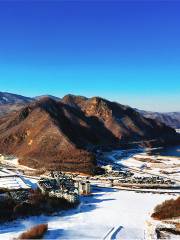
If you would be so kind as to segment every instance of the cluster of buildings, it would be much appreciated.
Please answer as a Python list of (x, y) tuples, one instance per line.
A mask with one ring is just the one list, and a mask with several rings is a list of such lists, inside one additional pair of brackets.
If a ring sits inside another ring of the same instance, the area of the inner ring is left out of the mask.
[(120, 169), (122, 170), (114, 171), (109, 171), (104, 174), (103, 177), (107, 177), (108, 179), (109, 176), (112, 177), (127, 178), (131, 177), (135, 174), (129, 171), (124, 169), (125, 170)]
[(9, 160), (13, 160), (15, 157), (12, 155), (4, 155), (0, 154), (0, 161)]
[(47, 194), (50, 196), (54, 196), (60, 198), (64, 198), (70, 202), (74, 203), (79, 201), (79, 195), (86, 195), (90, 194), (91, 191), (90, 186), (90, 182), (88, 181), (81, 181), (75, 180), (69, 176), (57, 171), (53, 171), (48, 178), (44, 178), (39, 181), (38, 181), (37, 185), (43, 194)]
[[(53, 196), (66, 199), (70, 202), (74, 203), (79, 201), (79, 195), (86, 195), (90, 194), (91, 190), (90, 186), (90, 182), (85, 179), (84, 180), (80, 179), (79, 180), (74, 178), (70, 175), (67, 175), (57, 171), (53, 171), (47, 176), (36, 181), (36, 187), (40, 189), (43, 194), (48, 194), (49, 196)], [(24, 200), (27, 198), (28, 194), (32, 187), (28, 183), (23, 176), (15, 171), (10, 170), (6, 168), (2, 167), (0, 170), (0, 193), (1, 197), (9, 197), (19, 202)]]
[(127, 178), (119, 179), (118, 183), (119, 182), (120, 183), (137, 184), (144, 184), (161, 185), (171, 185), (175, 184), (175, 182), (169, 179), (165, 179), (161, 177), (157, 176), (142, 176), (142, 177), (135, 176), (132, 178)]

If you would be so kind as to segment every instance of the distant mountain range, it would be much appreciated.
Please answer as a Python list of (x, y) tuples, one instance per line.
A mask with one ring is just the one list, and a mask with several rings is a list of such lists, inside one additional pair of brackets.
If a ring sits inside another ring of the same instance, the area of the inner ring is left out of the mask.
[(11, 112), (14, 112), (20, 109), (30, 102), (34, 101), (34, 99), (32, 98), (27, 97), (15, 94), (3, 92), (0, 92), (0, 116), (5, 116), (3, 115), (7, 114)]
[[(0, 153), (18, 155), (22, 164), (35, 168), (44, 167), (48, 169), (58, 169), (66, 171), (72, 171), (88, 173), (92, 173), (97, 169), (96, 164), (96, 149), (105, 148), (127, 147), (131, 144), (145, 146), (149, 146), (169, 144), (175, 144), (180, 140), (178, 135), (175, 130), (158, 121), (143, 117), (140, 113), (129, 107), (98, 97), (89, 98), (71, 95), (68, 95), (61, 99), (49, 97), (44, 97), (36, 99), (20, 97), (22, 102), (17, 104), (22, 107), (3, 115), (0, 119)], [(12, 106), (16, 103), (10, 104), (10, 95), (8, 100), (0, 106)]]
[[(53, 99), (60, 102), (61, 98), (55, 96), (49, 95), (45, 95), (39, 96), (32, 98), (27, 97), (15, 94), (9, 93), (0, 92), (0, 116), (2, 116), (10, 112), (12, 112), (20, 109), (20, 108), (25, 106), (26, 104), (36, 100), (39, 100), (45, 97), (48, 97)], [(147, 111), (136, 109), (135, 110), (137, 111), (145, 117), (148, 118), (154, 119), (160, 121), (173, 128), (180, 129), (180, 112), (169, 112), (165, 113), (157, 112)], [(86, 97), (82, 97), (78, 96), (77, 98), (84, 98)], [(75, 104), (73, 103), (69, 103), (70, 105)]]
[(25, 97), (20, 95), (4, 92), (0, 92), (0, 105), (7, 104), (23, 104), (31, 102), (34, 99), (27, 97)]
[(143, 115), (144, 117), (154, 119), (162, 122), (171, 127), (176, 129), (180, 129), (180, 112), (171, 112), (163, 113), (147, 111), (140, 110), (136, 109), (139, 113)]

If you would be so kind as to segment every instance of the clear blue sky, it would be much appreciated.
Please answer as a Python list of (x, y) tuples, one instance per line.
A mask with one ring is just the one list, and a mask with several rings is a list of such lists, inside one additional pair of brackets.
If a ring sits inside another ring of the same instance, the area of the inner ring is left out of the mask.
[(100, 96), (142, 109), (161, 111), (180, 111), (180, 1), (171, 1), (167, 2), (159, 1), (86, 1), (29, 1), (0, 1), (0, 91), (5, 91), (17, 93), (29, 96), (34, 96), (44, 94), (51, 94), (61, 96), (70, 93), (91, 96)]

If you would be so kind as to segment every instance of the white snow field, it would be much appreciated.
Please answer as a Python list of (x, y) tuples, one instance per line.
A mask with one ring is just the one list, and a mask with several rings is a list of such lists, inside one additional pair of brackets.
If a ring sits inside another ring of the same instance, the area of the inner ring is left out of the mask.
[(28, 189), (29, 187), (20, 177), (16, 176), (14, 177), (10, 177), (0, 178), (0, 188), (15, 189)]
[(117, 163), (123, 166), (128, 168), (133, 172), (137, 171), (141, 171), (140, 175), (147, 175), (148, 173), (153, 175), (153, 174), (168, 178), (176, 181), (180, 182), (180, 157), (167, 156), (149, 155), (145, 152), (141, 153), (136, 153), (130, 154), (132, 153), (127, 154), (127, 156), (123, 157), (121, 157), (123, 151), (121, 150), (117, 150), (106, 154), (106, 157), (113, 162)]
[(27, 182), (33, 184), (31, 180), (26, 180), (26, 181), (25, 183), (25, 179), (19, 174), (17, 172), (9, 170), (5, 168), (1, 168), (0, 171), (0, 188), (14, 189), (27, 189), (31, 187), (31, 185), (26, 184), (26, 182)]
[(165, 200), (176, 197), (175, 195), (144, 193), (139, 193), (128, 191), (123, 191), (107, 188), (98, 188), (93, 190), (93, 194), (91, 196), (81, 197), (82, 202), (79, 207), (75, 209), (62, 212), (52, 216), (44, 216), (30, 217), (23, 220), (18, 220), (0, 225), (0, 239), (12, 239), (17, 236), (22, 232), (35, 225), (41, 223), (48, 223), (49, 229), (45, 236), (45, 239), (124, 239), (145, 239), (146, 221), (149, 219), (154, 207), (158, 204)]

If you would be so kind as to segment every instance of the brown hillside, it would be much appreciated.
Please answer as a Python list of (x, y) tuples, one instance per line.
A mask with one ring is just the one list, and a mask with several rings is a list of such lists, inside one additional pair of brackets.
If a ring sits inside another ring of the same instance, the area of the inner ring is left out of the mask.
[(98, 119), (91, 117), (86, 117), (82, 112), (62, 103), (53, 100), (49, 98), (46, 98), (29, 105), (23, 109), (16, 113), (13, 113), (5, 117), (0, 119), (0, 153), (13, 154), (20, 157), (20, 162), (31, 167), (35, 167), (58, 168), (62, 170), (73, 171), (91, 172), (94, 168), (95, 164), (94, 155), (89, 151), (94, 145), (99, 144), (110, 145), (114, 143), (115, 144), (117, 140), (103, 125)]
[(130, 107), (125, 106), (96, 97), (90, 99), (68, 95), (61, 101), (56, 101), (51, 98), (47, 97), (31, 103), (25, 107), (0, 119), (0, 153), (18, 155), (22, 164), (32, 167), (44, 167), (48, 169), (58, 169), (66, 171), (75, 171), (89, 173), (93, 172), (96, 164), (94, 152), (95, 147), (105, 146), (118, 147), (122, 144), (126, 144), (130, 142), (155, 139), (160, 143), (173, 143), (177, 141), (177, 135), (173, 129), (157, 121), (145, 118)]
[(167, 143), (171, 142), (176, 141), (176, 136), (175, 130), (167, 126), (163, 123), (150, 119), (144, 117), (136, 111), (128, 106), (125, 106), (115, 102), (111, 102), (107, 100), (98, 97), (94, 97), (89, 99), (77, 96), (67, 95), (61, 100), (65, 103), (80, 109), (84, 112), (86, 116), (92, 116), (98, 118), (112, 134), (120, 140), (130, 141), (147, 140), (154, 139), (158, 140), (163, 143), (167, 142)]

